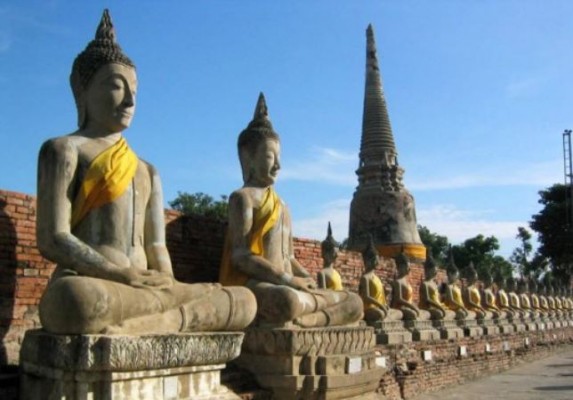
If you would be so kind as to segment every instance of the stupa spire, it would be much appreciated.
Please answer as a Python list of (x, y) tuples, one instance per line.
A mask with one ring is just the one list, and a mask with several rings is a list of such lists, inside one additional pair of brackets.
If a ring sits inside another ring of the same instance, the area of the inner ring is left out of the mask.
[(380, 254), (387, 257), (394, 257), (402, 253), (411, 259), (424, 260), (426, 256), (426, 250), (421, 241), (417, 229), (414, 198), (405, 188), (402, 181), (404, 170), (398, 165), (396, 148), (388, 114), (382, 83), (373, 28), (370, 24), (367, 29), (365, 91), (359, 166), (356, 172), (359, 184), (354, 194), (350, 211), (349, 249), (360, 251), (367, 245), (371, 234)]
[(381, 159), (387, 160), (386, 163), (391, 165), (396, 164), (396, 160), (397, 154), (390, 122), (388, 114), (386, 100), (384, 94), (377, 55), (376, 45), (374, 32), (371, 24), (367, 29), (366, 70), (364, 104), (360, 158), (365, 161), (374, 159), (377, 161)]

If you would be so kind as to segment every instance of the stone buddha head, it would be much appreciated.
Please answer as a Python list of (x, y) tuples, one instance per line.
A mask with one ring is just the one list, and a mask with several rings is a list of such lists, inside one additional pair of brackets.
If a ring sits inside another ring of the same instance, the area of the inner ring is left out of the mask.
[(450, 247), (448, 260), (447, 264), (446, 269), (448, 280), (448, 284), (451, 285), (457, 284), (457, 283), (459, 279), (459, 271), (455, 262), (455, 260), (453, 254), (452, 248)]
[(483, 271), (481, 275), (481, 279), (484, 285), (484, 288), (488, 289), (492, 287), (493, 281), (491, 273), (488, 271)]
[(473, 285), (477, 282), (478, 278), (478, 274), (474, 266), (473, 262), (470, 262), (466, 269), (466, 274), (467, 284), (469, 285)]
[(435, 262), (431, 253), (430, 249), (427, 249), (427, 257), (424, 263), (424, 267), (425, 277), (426, 280), (430, 280), (436, 277), (437, 273), (437, 266)]
[(395, 261), (398, 274), (399, 279), (408, 275), (410, 271), (409, 259), (405, 252), (403, 248), (402, 248), (401, 252), (395, 257)]
[(506, 280), (501, 271), (501, 270), (498, 269), (495, 274), (494, 280), (496, 284), (498, 290), (504, 290), (506, 287)]
[(128, 127), (133, 117), (135, 105), (135, 95), (137, 83), (134, 64), (123, 52), (116, 40), (115, 32), (108, 10), (106, 9), (98, 26), (95, 37), (77, 57), (74, 61), (70, 77), (70, 82), (77, 108), (79, 129), (83, 129), (89, 124), (94, 124), (110, 132), (120, 132)]
[(514, 278), (512, 277), (511, 277), (507, 279), (507, 281), (506, 288), (508, 292), (515, 292), (516, 288), (516, 283)]
[(244, 183), (260, 187), (266, 187), (274, 184), (280, 169), (280, 139), (278, 134), (274, 130), (271, 122), (268, 117), (268, 111), (265, 99), (263, 93), (260, 93), (252, 121), (249, 124), (240, 134), (238, 140), (238, 149)]
[(365, 267), (365, 271), (368, 272), (375, 270), (379, 264), (379, 256), (372, 236), (370, 234), (370, 239), (368, 242), (367, 246), (363, 249), (362, 254), (363, 262)]
[(337, 257), (339, 245), (333, 237), (332, 234), (332, 229), (329, 221), (327, 231), (327, 237), (322, 241), (321, 246), (321, 252), (324, 263), (325, 266), (332, 265)]
[(526, 279), (521, 279), (518, 281), (517, 288), (517, 293), (522, 294), (527, 293), (529, 289), (528, 287), (528, 283)]

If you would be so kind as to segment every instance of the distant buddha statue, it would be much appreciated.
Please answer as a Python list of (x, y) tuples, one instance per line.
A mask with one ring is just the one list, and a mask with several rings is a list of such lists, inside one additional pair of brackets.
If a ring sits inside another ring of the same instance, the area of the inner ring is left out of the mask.
[(397, 272), (397, 278), (392, 283), (392, 298), (391, 307), (402, 311), (404, 320), (430, 320), (430, 313), (425, 310), (421, 310), (413, 301), (413, 289), (409, 282), (409, 276), (410, 270), (409, 259), (403, 251), (395, 257)]
[(362, 317), (363, 306), (359, 296), (351, 292), (318, 289), (315, 281), (295, 257), (294, 253), (290, 215), (287, 206), (281, 200), (273, 187), (280, 168), (280, 140), (269, 119), (265, 99), (261, 92), (255, 111), (253, 119), (238, 137), (238, 148), (244, 184), (241, 188), (233, 192), (229, 199), (229, 222), (219, 279), (225, 285), (243, 285), (252, 290), (257, 298), (259, 323), (274, 326), (292, 323), (302, 327), (319, 327), (357, 323)]
[(47, 140), (41, 148), (38, 165), (37, 216), (37, 241), (41, 254), (58, 265), (39, 304), (39, 316), (45, 330), (58, 334), (141, 333), (243, 329), (254, 319), (256, 306), (254, 295), (244, 288), (223, 288), (217, 284), (183, 284), (175, 280), (165, 242), (165, 228), (162, 190), (158, 173), (152, 165), (138, 158), (121, 133), (130, 126), (135, 109), (135, 98), (138, 84), (134, 64), (122, 51), (117, 42), (109, 14), (105, 9), (94, 40), (75, 58), (70, 80), (77, 107), (79, 129), (71, 134)]
[(482, 281), (484, 286), (482, 292), (481, 301), (482, 299), (482, 306), (486, 311), (491, 312), (494, 319), (505, 318), (506, 313), (500, 309), (496, 303), (495, 295), (492, 288), (493, 286), (493, 280), (491, 275), (489, 272), (485, 271), (482, 276)]
[(502, 274), (501, 270), (497, 270), (495, 277), (495, 281), (497, 289), (496, 295), (497, 305), (502, 311), (506, 312), (509, 317), (513, 317), (515, 315), (516, 311), (510, 306), (509, 297), (505, 290), (506, 284), (506, 280)]
[(540, 304), (541, 309), (548, 315), (552, 315), (553, 312), (549, 305), (549, 302), (546, 295), (546, 288), (545, 284), (541, 282), (538, 286), (538, 296)]
[(512, 310), (520, 316), (523, 317), (525, 314), (525, 312), (521, 305), (520, 299), (516, 291), (516, 282), (514, 278), (510, 277), (507, 281), (506, 285), (506, 289), (509, 299), (509, 305)]
[(468, 310), (465, 305), (463, 300), (461, 287), (460, 286), (459, 271), (453, 258), (452, 250), (450, 249), (449, 261), (446, 269), (447, 271), (448, 283), (445, 287), (444, 302), (448, 308), (456, 313), (456, 320), (471, 320), (475, 319), (475, 312)]
[(471, 261), (467, 269), (467, 284), (465, 288), (463, 297), (465, 306), (468, 310), (473, 311), (476, 315), (476, 319), (482, 320), (483, 319), (491, 319), (492, 314), (484, 309), (481, 304), (481, 297), (479, 289), (477, 285), (478, 275)]
[(364, 306), (364, 318), (369, 325), (373, 325), (376, 321), (393, 320), (401, 320), (404, 314), (399, 310), (389, 307), (387, 302), (384, 285), (380, 278), (376, 275), (375, 271), (378, 267), (380, 263), (378, 254), (372, 239), (363, 251), (362, 255), (365, 271), (360, 280), (359, 289), (359, 295), (361, 296)]
[(334, 266), (338, 253), (339, 244), (333, 239), (331, 226), (329, 221), (328, 226), (326, 239), (321, 244), (321, 253), (323, 260), (323, 268), (317, 275), (318, 287), (322, 289), (343, 290), (342, 279), (340, 275)]
[(529, 295), (532, 309), (536, 311), (538, 313), (540, 313), (545, 312), (544, 311), (541, 306), (540, 300), (538, 294), (538, 287), (537, 283), (535, 279), (531, 280)]
[(535, 310), (532, 308), (529, 294), (529, 290), (527, 282), (525, 279), (519, 279), (517, 287), (517, 293), (519, 297), (520, 305), (522, 309), (525, 313), (535, 317)]
[(437, 272), (437, 267), (432, 256), (431, 251), (427, 251), (427, 257), (424, 264), (425, 278), (420, 287), (420, 298), (419, 307), (424, 310), (428, 311), (432, 320), (453, 320), (455, 317), (455, 312), (447, 308), (445, 304), (441, 302), (438, 286), (435, 280)]

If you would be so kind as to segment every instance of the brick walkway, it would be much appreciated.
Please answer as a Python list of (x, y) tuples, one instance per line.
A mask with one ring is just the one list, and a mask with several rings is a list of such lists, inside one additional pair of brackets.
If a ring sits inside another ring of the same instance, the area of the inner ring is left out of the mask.
[(502, 373), (479, 379), (457, 387), (438, 391), (418, 396), (412, 400), (452, 400), (456, 399), (471, 400), (550, 400), (573, 400), (573, 346), (569, 346), (552, 356), (516, 367)]

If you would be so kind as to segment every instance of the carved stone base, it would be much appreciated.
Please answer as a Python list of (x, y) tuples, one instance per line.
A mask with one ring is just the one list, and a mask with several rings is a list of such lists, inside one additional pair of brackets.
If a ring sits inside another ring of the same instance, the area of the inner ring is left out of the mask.
[(488, 320), (478, 320), (478, 326), (482, 327), (483, 331), (483, 335), (487, 335), (490, 336), (494, 335), (498, 335), (500, 332), (499, 326), (495, 324), (494, 320), (490, 319)]
[(561, 321), (556, 319), (555, 319), (551, 322), (553, 322), (554, 328), (561, 328), (563, 326)]
[(304, 329), (266, 328), (258, 327), (247, 330), (242, 352), (237, 361), (238, 365), (252, 372), (260, 386), (273, 391), (273, 399), (345, 399), (353, 397), (365, 398), (375, 392), (384, 369), (377, 364), (374, 329), (370, 327), (335, 327)]
[(412, 340), (412, 333), (404, 328), (404, 323), (401, 319), (396, 321), (378, 321), (372, 326), (375, 328), (376, 340), (376, 344), (395, 344), (410, 343)]
[(464, 332), (464, 336), (469, 337), (478, 337), (483, 335), (483, 331), (482, 327), (478, 326), (478, 324), (476, 320), (458, 320), (458, 325), (462, 328)]
[(537, 325), (533, 320), (529, 319), (524, 319), (523, 322), (526, 328), (526, 330), (531, 332), (537, 330)]
[(420, 321), (416, 320), (414, 321), (404, 321), (405, 327), (412, 332), (412, 340), (417, 341), (440, 340), (440, 332), (432, 326), (432, 320)]
[(455, 320), (432, 320), (432, 326), (440, 332), (440, 339), (456, 339), (464, 337), (464, 333), (462, 328), (460, 328)]
[(501, 318), (494, 320), (499, 329), (500, 334), (513, 334), (515, 331), (515, 327), (511, 324), (507, 318)]
[(220, 383), (220, 372), (226, 363), (239, 355), (244, 333), (205, 333), (133, 336), (121, 335), (53, 335), (40, 330), (26, 332), (20, 355), (21, 377), (20, 400), (48, 399), (91, 400), (136, 399), (140, 400), (205, 399), (239, 399)]

